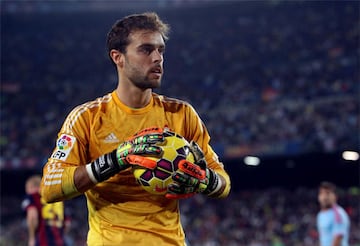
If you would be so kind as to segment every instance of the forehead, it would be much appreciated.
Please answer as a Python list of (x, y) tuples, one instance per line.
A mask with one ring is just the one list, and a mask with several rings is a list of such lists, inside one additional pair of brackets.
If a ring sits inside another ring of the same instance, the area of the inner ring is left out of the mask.
[(156, 46), (165, 46), (165, 43), (163, 38), (160, 32), (156, 31), (146, 30), (138, 30), (131, 32), (129, 35), (129, 41), (130, 41), (129, 45), (138, 46), (142, 45), (143, 44), (150, 44)]
[(334, 191), (330, 190), (332, 189), (324, 188), (319, 188), (319, 193), (331, 194), (335, 194)]

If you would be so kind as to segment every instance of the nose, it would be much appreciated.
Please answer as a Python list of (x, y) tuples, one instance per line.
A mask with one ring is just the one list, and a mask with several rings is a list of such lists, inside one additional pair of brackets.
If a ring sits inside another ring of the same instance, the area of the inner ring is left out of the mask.
[(163, 62), (163, 53), (157, 49), (156, 48), (153, 52), (152, 57), (153, 63), (159, 63)]

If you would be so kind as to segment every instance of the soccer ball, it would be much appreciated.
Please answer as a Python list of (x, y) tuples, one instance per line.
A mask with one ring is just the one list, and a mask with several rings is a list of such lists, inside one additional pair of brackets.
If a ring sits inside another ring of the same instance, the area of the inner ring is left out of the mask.
[(146, 157), (156, 160), (157, 164), (156, 168), (152, 170), (139, 166), (134, 166), (132, 170), (135, 177), (137, 181), (143, 188), (143, 189), (152, 194), (160, 195), (164, 195), (167, 191), (167, 187), (172, 181), (172, 175), (178, 168), (178, 164), (180, 160), (185, 159), (191, 162), (194, 162), (194, 157), (189, 148), (189, 143), (181, 136), (175, 133), (171, 132), (165, 132), (165, 141), (157, 144), (156, 145), (161, 147), (163, 151), (161, 158), (150, 157)]

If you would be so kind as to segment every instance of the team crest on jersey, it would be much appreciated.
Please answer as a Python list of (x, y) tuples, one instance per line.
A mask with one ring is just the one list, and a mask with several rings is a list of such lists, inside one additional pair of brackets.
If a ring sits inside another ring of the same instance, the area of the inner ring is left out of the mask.
[(56, 143), (56, 148), (52, 155), (52, 158), (55, 159), (62, 160), (66, 160), (68, 156), (76, 141), (76, 138), (72, 136), (64, 134), (62, 134), (58, 139)]

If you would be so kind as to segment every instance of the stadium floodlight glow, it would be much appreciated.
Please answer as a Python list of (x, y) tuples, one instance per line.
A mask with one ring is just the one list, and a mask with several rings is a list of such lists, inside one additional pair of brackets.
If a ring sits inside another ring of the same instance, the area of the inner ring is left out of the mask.
[(246, 156), (244, 159), (244, 163), (247, 165), (254, 166), (258, 166), (260, 163), (260, 159), (258, 157), (252, 156)]
[(345, 151), (342, 153), (342, 157), (344, 160), (351, 161), (355, 161), (359, 160), (359, 153), (355, 151)]

